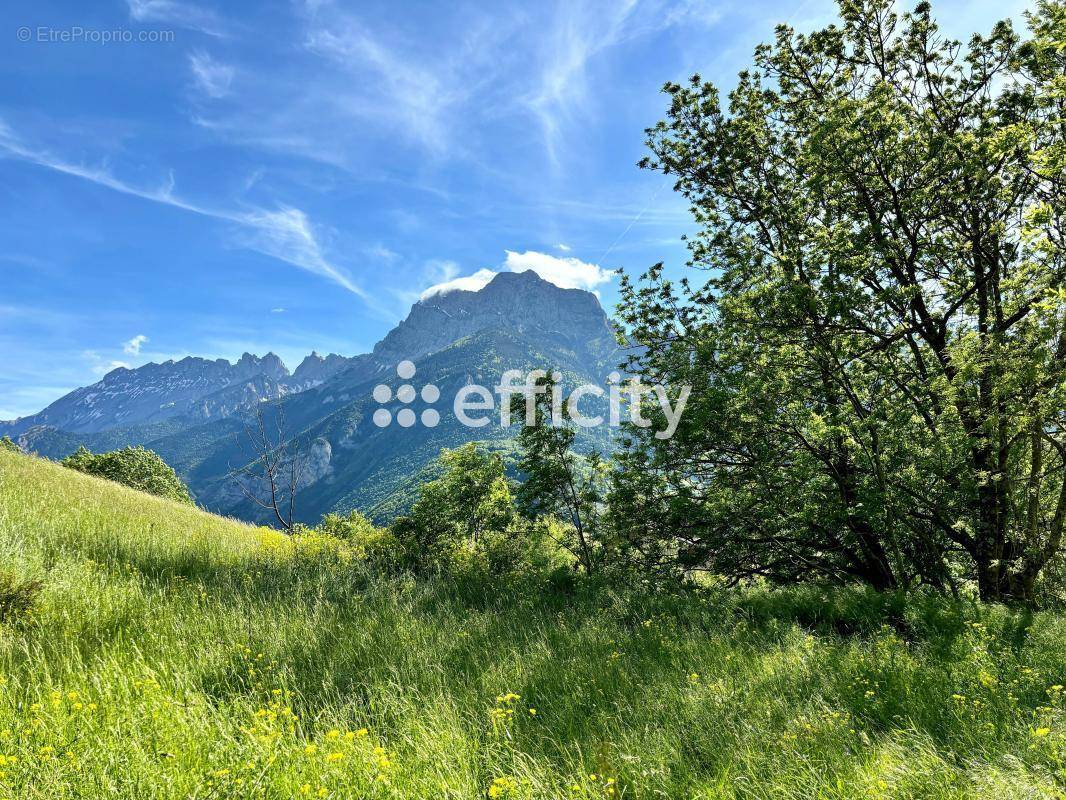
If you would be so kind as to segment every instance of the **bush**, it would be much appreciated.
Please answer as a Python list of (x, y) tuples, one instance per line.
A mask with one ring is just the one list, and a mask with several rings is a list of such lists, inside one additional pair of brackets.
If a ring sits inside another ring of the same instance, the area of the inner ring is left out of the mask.
[(192, 499), (188, 489), (170, 466), (156, 453), (139, 446), (96, 455), (82, 446), (75, 453), (61, 461), (64, 466), (89, 474), (105, 478), (138, 490), (176, 501), (191, 504)]
[(346, 541), (352, 542), (360, 540), (367, 536), (372, 534), (377, 530), (369, 519), (357, 511), (351, 511), (346, 517), (332, 512), (324, 516), (317, 527), (318, 531)]
[(331, 513), (323, 517), (315, 532), (336, 538), (349, 546), (357, 558), (379, 568), (392, 568), (400, 566), (406, 559), (404, 549), (395, 535), (390, 530), (375, 527), (369, 519), (357, 511), (352, 511), (346, 516)]
[(0, 437), (0, 450), (18, 453), (22, 452), (20, 447), (8, 436)]
[(6, 572), (0, 572), (0, 624), (16, 621), (29, 613), (35, 605), (43, 586), (40, 580), (20, 580), (14, 573)]

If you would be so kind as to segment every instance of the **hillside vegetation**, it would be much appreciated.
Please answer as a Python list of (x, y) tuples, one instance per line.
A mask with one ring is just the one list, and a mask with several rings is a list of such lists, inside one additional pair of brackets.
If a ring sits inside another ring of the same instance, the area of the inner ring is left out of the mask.
[(376, 577), (338, 543), (315, 534), (289, 539), (25, 456), (0, 451), (0, 551), (5, 569), (44, 585), (33, 612), (0, 627), (0, 798), (441, 797), (699, 797), (1063, 797), (1066, 784), (1066, 742), (1062, 714), (1066, 664), (1066, 629), (1060, 616), (927, 597), (806, 589), (787, 591), (645, 590), (533, 575), (513, 579)]

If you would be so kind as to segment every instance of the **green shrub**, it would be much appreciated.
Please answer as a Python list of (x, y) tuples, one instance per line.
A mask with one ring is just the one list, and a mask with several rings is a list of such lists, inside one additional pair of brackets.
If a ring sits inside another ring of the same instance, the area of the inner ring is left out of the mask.
[(346, 541), (353, 542), (361, 539), (377, 530), (369, 519), (357, 511), (351, 511), (348, 515), (344, 516), (335, 513), (331, 513), (324, 516), (317, 527), (318, 531)]
[(398, 567), (406, 561), (406, 554), (402, 545), (395, 535), (387, 529), (375, 527), (369, 519), (357, 511), (353, 511), (345, 516), (331, 513), (324, 516), (315, 532), (333, 537), (347, 544), (356, 557), (378, 568), (386, 569)]
[(155, 452), (136, 446), (97, 455), (81, 446), (75, 453), (61, 461), (64, 466), (89, 474), (105, 478), (141, 491), (191, 505), (192, 499), (188, 489), (170, 466)]
[(40, 580), (22, 580), (15, 574), (5, 571), (0, 573), (0, 624), (16, 621), (29, 613), (35, 605), (43, 585)]
[(18, 453), (22, 453), (21, 449), (10, 437), (5, 435), (6, 436), (0, 437), (0, 450), (8, 451)]

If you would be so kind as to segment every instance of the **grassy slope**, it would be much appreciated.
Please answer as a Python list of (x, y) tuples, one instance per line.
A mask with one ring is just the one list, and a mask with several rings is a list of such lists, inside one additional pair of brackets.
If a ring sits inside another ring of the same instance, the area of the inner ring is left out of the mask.
[(893, 627), (881, 625), (889, 599), (846, 594), (823, 597), (814, 591), (676, 598), (599, 591), (570, 597), (537, 585), (494, 590), (453, 583), (374, 579), (326, 554), (295, 550), (271, 534), (152, 498), (33, 459), (0, 452), (0, 559), (20, 574), (44, 578), (46, 591), (33, 619), (0, 630), (0, 798), (98, 797), (521, 797), (1062, 797), (1066, 772), (1060, 683), (1066, 683), (1066, 629), (1061, 618), (919, 600), (895, 610)]

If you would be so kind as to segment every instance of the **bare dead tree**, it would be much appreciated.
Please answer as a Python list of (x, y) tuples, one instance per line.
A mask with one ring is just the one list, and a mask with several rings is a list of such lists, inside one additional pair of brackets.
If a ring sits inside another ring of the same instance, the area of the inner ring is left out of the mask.
[[(258, 506), (273, 512), (275, 518), (284, 531), (291, 532), (294, 527), (295, 500), (304, 466), (304, 460), (297, 437), (288, 438), (283, 400), (280, 396), (273, 400), (257, 403), (253, 419), (245, 423), (243, 433), (244, 444), (240, 434), (233, 435), (238, 447), (246, 457), (242, 466), (230, 468), (230, 477), (246, 497)], [(263, 407), (270, 407), (273, 413), (267, 414)]]

